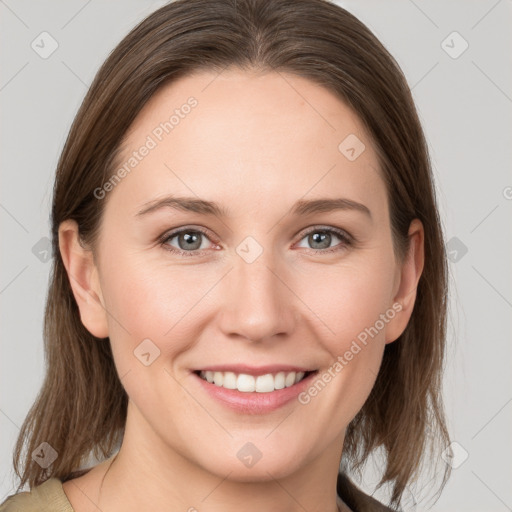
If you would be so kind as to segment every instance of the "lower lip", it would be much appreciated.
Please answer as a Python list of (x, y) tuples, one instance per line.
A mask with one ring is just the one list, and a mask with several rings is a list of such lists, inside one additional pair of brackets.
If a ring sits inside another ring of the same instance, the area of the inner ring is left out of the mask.
[(316, 376), (317, 372), (313, 372), (299, 382), (289, 387), (265, 393), (255, 392), (242, 392), (235, 389), (229, 389), (218, 386), (203, 379), (195, 373), (192, 374), (209, 396), (217, 400), (222, 404), (240, 413), (251, 414), (262, 414), (274, 411), (297, 398), (298, 395), (308, 387), (312, 379)]

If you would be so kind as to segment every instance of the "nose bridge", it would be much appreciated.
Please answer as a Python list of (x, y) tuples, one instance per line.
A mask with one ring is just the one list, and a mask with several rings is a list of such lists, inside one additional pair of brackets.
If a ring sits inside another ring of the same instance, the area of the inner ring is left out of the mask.
[(278, 255), (269, 247), (264, 247), (251, 237), (247, 237), (239, 244), (234, 255), (234, 266), (227, 283), (228, 287), (222, 315), (223, 321), (222, 327), (226, 334), (237, 334), (253, 341), (261, 341), (281, 333), (289, 334), (294, 326), (294, 310), (295, 306), (292, 293), (285, 284), (287, 280), (286, 272), (278, 260)]

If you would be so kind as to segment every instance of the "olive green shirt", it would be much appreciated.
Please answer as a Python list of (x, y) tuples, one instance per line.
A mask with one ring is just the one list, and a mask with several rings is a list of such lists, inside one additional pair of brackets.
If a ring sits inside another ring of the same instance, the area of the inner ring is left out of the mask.
[[(29, 491), (22, 492), (8, 497), (0, 506), (0, 512), (75, 512), (64, 491), (61, 480), (55, 478), (51, 478)], [(366, 494), (352, 483), (343, 473), (338, 474), (337, 489), (337, 493), (347, 505), (351, 508), (353, 512), (394, 512), (392, 509), (385, 506), (370, 496)]]

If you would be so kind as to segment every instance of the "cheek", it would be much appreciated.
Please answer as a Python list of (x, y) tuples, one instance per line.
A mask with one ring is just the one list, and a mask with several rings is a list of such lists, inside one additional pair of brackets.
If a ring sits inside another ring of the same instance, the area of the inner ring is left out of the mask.
[(329, 352), (334, 355), (346, 350), (351, 341), (359, 336), (364, 339), (364, 333), (378, 322), (379, 335), (384, 335), (386, 323), (382, 324), (379, 319), (392, 305), (390, 299), (393, 289), (394, 268), (392, 258), (375, 258), (369, 253), (366, 258), (354, 259), (345, 265), (341, 265), (337, 268), (323, 269), (319, 268), (308, 273), (308, 279), (296, 279), (294, 291), (314, 314), (317, 318), (319, 332), (325, 333), (323, 340), (330, 348)]
[[(164, 367), (172, 371), (170, 366), (181, 363), (180, 355), (193, 346), (206, 324), (211, 320), (215, 302), (210, 295), (213, 287), (218, 280), (218, 273), (224, 271), (204, 265), (200, 270), (199, 266), (171, 264), (162, 257), (154, 258), (149, 254), (132, 254), (126, 248), (111, 252), (113, 256), (106, 264), (102, 286), (104, 290), (108, 314), (109, 333), (115, 360), (120, 374), (133, 370), (140, 372), (141, 366), (136, 357), (139, 352), (146, 353), (145, 347), (158, 356), (151, 365), (153, 371), (163, 371)], [(145, 376), (149, 372), (141, 372)]]
[[(111, 274), (107, 286), (108, 304), (109, 310), (118, 315), (120, 322), (131, 332), (142, 334), (146, 330), (153, 332), (163, 333), (165, 328), (164, 321), (166, 314), (179, 304), (180, 287), (176, 282), (160, 280), (154, 273), (139, 271), (136, 266), (128, 268), (123, 272), (120, 266), (116, 275)], [(167, 316), (168, 320), (174, 316)]]
[[(127, 261), (113, 269), (105, 283), (106, 296), (108, 296), (109, 323), (109, 334), (115, 365), (123, 386), (131, 399), (148, 419), (157, 410), (160, 414), (175, 413), (187, 402), (187, 398), (178, 382), (170, 375), (176, 375), (176, 379), (180, 378), (173, 369), (174, 361), (181, 361), (180, 354), (186, 351), (197, 337), (190, 330), (197, 321), (194, 317), (193, 305), (205, 292), (195, 288), (187, 289), (186, 273), (175, 271), (162, 271), (150, 270), (149, 266)], [(169, 411), (163, 411), (164, 407), (169, 407)], [(152, 420), (158, 422), (157, 418)]]
[[(327, 438), (337, 435), (336, 425), (348, 425), (363, 405), (370, 393), (379, 371), (385, 346), (385, 337), (386, 327), (396, 314), (389, 299), (392, 293), (393, 277), (393, 260), (381, 258), (365, 259), (361, 258), (356, 264), (346, 265), (329, 274), (329, 286), (317, 288), (303, 286), (300, 291), (301, 297), (320, 320), (315, 320), (320, 342), (330, 355), (325, 361), (325, 367), (302, 397), (303, 403), (310, 404), (312, 416), (319, 418), (330, 418), (332, 425), (325, 434)], [(321, 271), (318, 275), (312, 274), (310, 282), (322, 282)]]

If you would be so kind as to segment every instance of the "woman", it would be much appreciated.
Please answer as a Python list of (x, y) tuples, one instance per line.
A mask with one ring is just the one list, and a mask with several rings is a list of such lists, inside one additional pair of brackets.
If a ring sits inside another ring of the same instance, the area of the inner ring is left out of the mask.
[[(177, 0), (152, 13), (126, 36), (102, 65), (74, 121), (57, 168), (52, 209), (53, 267), (44, 324), (48, 367), (44, 385), (21, 430), (15, 453), (15, 472), (33, 490), (9, 498), (0, 510), (28, 510), (33, 507), (70, 511), (159, 510), (275, 510), (397, 510), (408, 484), (420, 473), (421, 463), (449, 444), (441, 395), (447, 289), (445, 252), (426, 143), (408, 86), (396, 62), (367, 28), (346, 10), (324, 0)], [(392, 486), (388, 507), (360, 490), (350, 479), (377, 449), (384, 454), (381, 483)], [(104, 461), (91, 468), (85, 466), (90, 455)], [(449, 466), (444, 466), (443, 487), (449, 475)]]

